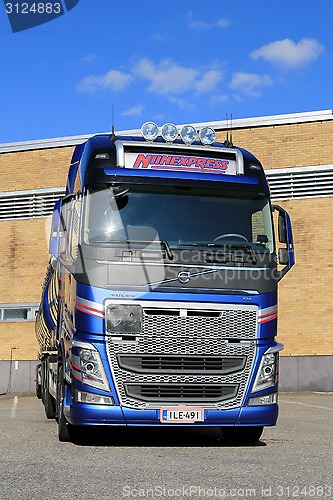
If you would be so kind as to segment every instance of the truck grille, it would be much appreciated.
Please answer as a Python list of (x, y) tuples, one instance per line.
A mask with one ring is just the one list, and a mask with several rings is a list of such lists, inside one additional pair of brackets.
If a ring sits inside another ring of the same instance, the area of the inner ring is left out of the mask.
[[(187, 402), (193, 405), (205, 402), (205, 407), (223, 409), (239, 407), (243, 399), (255, 357), (255, 342), (257, 331), (257, 307), (248, 305), (244, 306), (206, 304), (200, 308), (198, 304), (136, 301), (143, 309), (142, 332), (131, 338), (125, 335), (124, 339), (108, 336), (108, 356), (121, 404), (130, 408), (143, 409), (156, 404)], [(106, 306), (118, 302), (109, 300)]]
[(238, 385), (234, 385), (186, 384), (125, 384), (125, 390), (128, 396), (145, 401), (157, 402), (164, 401), (168, 401), (201, 402), (217, 402), (235, 396), (238, 390)]
[(161, 310), (144, 310), (144, 315), (143, 320), (146, 333), (152, 335), (168, 335), (170, 331), (191, 335), (196, 331), (202, 332), (207, 331), (213, 336), (236, 339), (252, 339), (256, 337), (256, 310), (242, 310), (234, 308), (232, 309), (223, 309), (218, 311), (194, 310), (186, 309), (186, 316), (181, 316), (177, 310), (177, 314), (171, 314), (172, 310), (166, 313)]
[(174, 355), (170, 356), (148, 355), (118, 355), (118, 364), (122, 369), (139, 373), (170, 373), (203, 374), (230, 374), (241, 370), (245, 367), (246, 360), (246, 356), (180, 356)]

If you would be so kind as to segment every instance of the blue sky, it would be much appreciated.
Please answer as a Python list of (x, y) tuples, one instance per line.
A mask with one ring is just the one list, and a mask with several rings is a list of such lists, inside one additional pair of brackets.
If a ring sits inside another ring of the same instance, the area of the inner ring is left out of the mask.
[(80, 0), (79, 4), (68, 13), (46, 24), (18, 33), (12, 33), (4, 6), (0, 3), (0, 143), (104, 132), (111, 129), (112, 107), (114, 103), (116, 130), (139, 128), (144, 121), (153, 120), (160, 125), (169, 121), (178, 124), (224, 120), (227, 114), (233, 113), (233, 119), (329, 109), (333, 108), (333, 41), (332, 30), (333, 0), (306, 1), (302, 0), (231, 0), (191, 1), (183, 0), (127, 2), (108, 0)]

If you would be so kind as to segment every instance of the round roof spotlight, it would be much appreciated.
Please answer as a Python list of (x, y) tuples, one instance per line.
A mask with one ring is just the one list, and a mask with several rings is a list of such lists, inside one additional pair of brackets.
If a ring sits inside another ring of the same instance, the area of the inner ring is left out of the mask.
[(199, 133), (199, 138), (202, 144), (205, 145), (210, 145), (214, 143), (216, 139), (216, 131), (209, 127), (205, 127), (201, 129)]
[(169, 143), (174, 141), (177, 139), (178, 135), (178, 130), (176, 126), (174, 124), (170, 123), (167, 123), (162, 126), (161, 133), (164, 140)]
[(150, 142), (153, 141), (157, 138), (159, 134), (159, 130), (157, 125), (153, 122), (147, 122), (142, 125), (141, 129), (141, 133), (145, 140)]
[(185, 125), (181, 130), (180, 135), (184, 143), (189, 145), (193, 143), (196, 140), (197, 136), (197, 132), (195, 128), (193, 126), (189, 125)]

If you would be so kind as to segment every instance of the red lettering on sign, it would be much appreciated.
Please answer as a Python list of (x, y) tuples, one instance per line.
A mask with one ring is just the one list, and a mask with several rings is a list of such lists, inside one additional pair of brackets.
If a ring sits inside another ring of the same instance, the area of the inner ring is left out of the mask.
[(161, 156), (161, 159), (159, 163), (161, 165), (169, 165), (170, 163), (170, 156)]
[(178, 165), (181, 166), (186, 166), (189, 164), (186, 162), (189, 162), (187, 161), (191, 159), (187, 157), (179, 157), (179, 161)]
[(203, 158), (184, 156), (164, 155), (138, 154), (133, 166), (133, 168), (147, 168), (151, 166), (152, 168), (165, 166), (182, 167), (188, 167), (187, 170), (198, 170), (200, 169), (213, 172), (215, 170), (226, 171), (229, 166), (229, 160), (220, 160), (212, 158)]
[(205, 168), (206, 162), (207, 160), (203, 158), (198, 158), (197, 161), (197, 167), (204, 168)]
[(172, 155), (170, 163), (171, 165), (175, 165), (178, 166), (180, 158), (181, 157), (173, 156)]
[(188, 158), (187, 166), (191, 166), (196, 164), (197, 160), (197, 158), (193, 157), (189, 157), (191, 158)]
[(216, 166), (216, 161), (213, 159), (207, 159), (205, 167), (208, 168), (218, 168), (217, 164)]
[(133, 168), (139, 168), (142, 166), (143, 168), (147, 168), (149, 166), (151, 159), (151, 155), (149, 155), (139, 154), (137, 157), (133, 166)]

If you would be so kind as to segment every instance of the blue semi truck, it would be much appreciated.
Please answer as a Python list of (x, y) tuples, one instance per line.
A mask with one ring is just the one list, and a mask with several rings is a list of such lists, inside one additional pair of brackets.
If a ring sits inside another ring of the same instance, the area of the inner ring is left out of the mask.
[(262, 166), (255, 156), (227, 140), (223, 143), (216, 142), (216, 132), (207, 126), (199, 130), (189, 124), (181, 128), (169, 123), (161, 127), (148, 121), (136, 136), (96, 135), (76, 147), (70, 165), (65, 196), (56, 203), (52, 219), (49, 249), (50, 256), (36, 322), (36, 335), (40, 345), (36, 378), (36, 393), (44, 403), (46, 416), (58, 420), (59, 441), (69, 441), (78, 429), (94, 425), (121, 426), (219, 426), (226, 441), (252, 443), (260, 438), (264, 426), (275, 426), (278, 414), (278, 358), (282, 345), (275, 340), (277, 333), (277, 283), (294, 264), (294, 251), (290, 218), (283, 208), (271, 204), (269, 188)]

